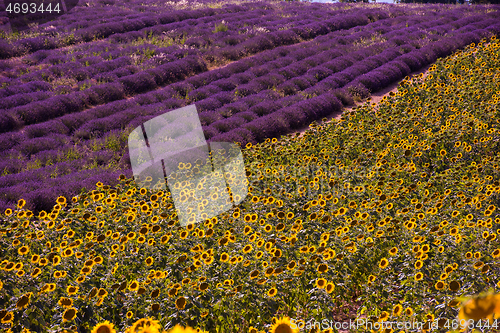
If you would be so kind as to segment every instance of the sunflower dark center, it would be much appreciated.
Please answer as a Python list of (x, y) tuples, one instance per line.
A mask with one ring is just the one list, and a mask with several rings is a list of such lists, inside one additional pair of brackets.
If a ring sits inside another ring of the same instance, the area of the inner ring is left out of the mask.
[(110, 333), (111, 331), (107, 325), (103, 325), (97, 329), (96, 333)]
[(275, 330), (274, 333), (292, 333), (292, 329), (291, 328), (288, 324), (284, 323), (283, 323), (279, 325), (278, 325)]

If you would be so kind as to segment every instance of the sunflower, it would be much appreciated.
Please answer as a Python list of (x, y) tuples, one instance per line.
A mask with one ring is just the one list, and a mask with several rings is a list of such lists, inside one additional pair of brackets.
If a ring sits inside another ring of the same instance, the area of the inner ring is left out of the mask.
[(479, 261), (477, 262), (472, 266), (476, 269), (479, 269), (480, 268), (485, 264), (481, 261)]
[(63, 318), (63, 322), (72, 321), (76, 316), (77, 310), (74, 308), (69, 308), (65, 310), (62, 317)]
[(180, 310), (184, 309), (186, 304), (186, 300), (185, 298), (181, 296), (182, 297), (177, 298), (177, 300), (175, 302), (176, 308)]
[[(134, 323), (134, 324), (125, 330), (125, 333), (134, 333), (138, 332), (151, 333), (159, 333), (161, 329), (161, 325), (160, 325), (158, 320), (154, 320), (153, 318), (143, 318), (138, 320)], [(180, 331), (183, 332), (185, 331)]]
[(317, 267), (318, 274), (319, 273), (324, 273), (328, 271), (328, 265), (326, 264), (319, 264)]
[(389, 262), (386, 258), (382, 258), (380, 261), (379, 266), (379, 268), (384, 269), (387, 267), (388, 267), (389, 263)]
[(394, 247), (389, 250), (389, 254), (393, 256), (397, 254), (398, 250), (396, 247)]
[(209, 288), (209, 284), (206, 282), (202, 282), (198, 287), (199, 290), (203, 292), (205, 291)]
[(58, 265), (61, 261), (61, 257), (57, 255), (55, 256), (54, 256), (52, 260), (53, 266), (54, 266)]
[(380, 315), (378, 320), (381, 321), (386, 321), (387, 318), (389, 318), (389, 313), (385, 311), (383, 311)]
[(68, 308), (72, 306), (73, 304), (73, 300), (71, 299), (66, 297), (62, 297), (58, 302), (59, 306), (66, 308)]
[(14, 313), (9, 311), (1, 318), (1, 323), (6, 324), (12, 324), (14, 317)]
[(21, 209), (22, 208), (23, 208), (26, 203), (27, 202), (23, 199), (19, 199), (17, 204), (17, 208)]
[(251, 244), (246, 245), (243, 249), (243, 251), (245, 254), (250, 252), (250, 250), (251, 252), (253, 248)]
[(268, 290), (267, 294), (269, 297), (273, 297), (276, 296), (277, 292), (277, 289), (274, 287), (272, 287), (272, 288)]
[(299, 331), (298, 326), (296, 325), (292, 325), (296, 327), (292, 328), (292, 326), (290, 318), (285, 316), (278, 319), (278, 318), (274, 317), (273, 320), (274, 324), (272, 326), (270, 330), (271, 333), (298, 333)]
[(498, 313), (498, 305), (500, 301), (500, 295), (492, 295), (482, 296), (470, 299), (463, 304), (459, 312), (458, 316), (459, 320), (469, 320), (471, 319), (476, 321), (487, 318), (492, 319), (493, 314)]
[(168, 293), (169, 297), (173, 297), (177, 295), (177, 290), (176, 288), (173, 288), (169, 289)]
[(403, 309), (401, 304), (397, 304), (397, 305), (393, 307), (393, 311), (392, 311), (394, 316), (399, 316), (402, 312)]
[(320, 279), (317, 279), (315, 283), (317, 288), (321, 289), (325, 288), (327, 283), (326, 279), (322, 278), (318, 278)]
[(78, 293), (79, 287), (71, 286), (71, 285), (67, 287), (66, 290), (68, 294), (69, 295), (73, 295)]
[(131, 282), (129, 286), (129, 290), (132, 291), (136, 291), (139, 287), (139, 283), (135, 280)]
[(271, 276), (274, 272), (274, 268), (272, 267), (268, 267), (265, 272), (266, 277), (267, 277)]
[(108, 293), (105, 289), (101, 288), (98, 291), (97, 296), (102, 298), (107, 296), (108, 294)]
[(405, 315), (409, 317), (413, 315), (414, 313), (413, 309), (411, 307), (407, 307), (404, 311)]
[(435, 288), (438, 290), (442, 290), (444, 289), (446, 285), (444, 281), (438, 281), (437, 283), (436, 281)]
[(16, 304), (17, 309), (21, 310), (22, 309), (26, 307), (30, 304), (32, 294), (30, 291), (29, 293), (22, 295), (18, 300)]
[(176, 325), (173, 329), (168, 332), (169, 333), (198, 333), (197, 330), (190, 328), (192, 327), (187, 327), (185, 328), (179, 325)]
[(454, 280), (449, 283), (449, 286), (448, 286), (451, 291), (457, 291), (459, 290), (461, 286), (460, 287), (460, 282), (459, 282), (455, 280)]
[(228, 254), (225, 252), (221, 254), (220, 257), (220, 261), (224, 262), (228, 262), (229, 260), (229, 254)]
[(23, 245), (25, 246), (20, 247), (18, 250), (18, 254), (20, 255), (24, 255), (28, 254), (30, 250), (29, 246)]

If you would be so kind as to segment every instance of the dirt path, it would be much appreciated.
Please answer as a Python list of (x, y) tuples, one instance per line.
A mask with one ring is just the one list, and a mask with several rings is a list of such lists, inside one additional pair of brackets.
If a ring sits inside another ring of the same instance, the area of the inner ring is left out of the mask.
[[(398, 81), (377, 92), (372, 94), (370, 98), (370, 102), (377, 104), (382, 100), (384, 96), (389, 96), (389, 92), (396, 92), (400, 81)], [(350, 112), (353, 108), (361, 105), (365, 103), (367, 99), (359, 102), (355, 102), (355, 104), (351, 106), (347, 107), (343, 107), (341, 111), (336, 113), (331, 114), (326, 117), (328, 122), (334, 119), (340, 119), (343, 112)], [(417, 71), (412, 72), (407, 76), (412, 77), (418, 75), (423, 72), (425, 78), (427, 75), (427, 71), (431, 65), (428, 65)], [(309, 129), (309, 125), (306, 125), (296, 131), (290, 133), (302, 133), (298, 136), (301, 137), (306, 130)], [(324, 122), (320, 121), (316, 121), (320, 124)]]

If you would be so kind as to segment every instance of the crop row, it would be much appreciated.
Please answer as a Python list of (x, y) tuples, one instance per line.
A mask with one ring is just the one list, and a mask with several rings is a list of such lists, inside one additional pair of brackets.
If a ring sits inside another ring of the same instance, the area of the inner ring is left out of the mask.
[[(41, 64), (54, 64), (63, 63), (63, 65), (52, 67), (45, 70), (35, 71), (21, 76), (15, 80), (4, 81), (3, 83), (12, 87), (10, 91), (20, 91), (19, 83), (35, 80), (53, 80), (59, 78), (62, 73), (68, 73), (68, 78), (80, 81), (91, 79), (101, 82), (106, 82), (117, 78), (138, 69), (133, 67), (121, 69), (116, 73), (108, 73), (102, 69), (115, 65), (100, 64), (101, 59), (114, 59), (127, 55), (148, 52), (150, 48), (142, 47), (132, 47), (116, 50), (116, 44), (100, 44), (95, 47), (87, 47), (87, 52), (75, 52), (65, 55), (51, 51), (39, 51), (25, 61), (35, 65), (42, 61)], [(213, 49), (203, 56), (207, 59), (223, 58), (234, 59), (253, 50), (265, 49), (266, 45), (284, 45), (297, 42), (298, 38), (297, 33), (303, 37), (305, 31), (318, 29), (318, 23), (314, 26), (309, 26), (299, 31), (292, 29), (271, 34), (266, 38), (258, 36), (244, 43), (235, 47)], [(153, 51), (157, 56), (161, 55), (162, 61), (170, 61), (181, 56), (182, 50), (164, 48)], [(158, 33), (164, 33), (167, 28), (162, 28), (162, 25), (157, 25), (152, 29), (130, 32), (137, 38), (143, 32), (154, 37)], [(235, 35), (223, 37), (230, 44), (243, 42), (241, 35), (234, 41)], [(125, 58), (118, 61), (113, 60), (114, 64), (124, 66), (129, 62)], [(376, 17), (376, 13), (369, 13), (368, 19)], [(123, 33), (114, 36), (121, 40)], [(4, 95), (10, 93), (5, 88), (2, 92)], [(189, 25), (186, 21), (177, 24)], [(215, 42), (214, 47), (223, 46)], [(99, 53), (100, 57), (90, 55)], [(74, 67), (68, 72), (69, 66)], [(18, 69), (12, 72), (19, 73)], [(98, 67), (95, 69), (87, 66)], [(409, 22), (415, 21), (409, 18)], [(309, 22), (309, 19), (301, 22)], [(105, 48), (107, 52), (102, 52)], [(271, 23), (280, 23), (276, 21)]]
[[(14, 91), (20, 83), (35, 80), (52, 80), (60, 77), (66, 73), (65, 77), (79, 81), (90, 79), (110, 81), (124, 71), (116, 73), (107, 73), (106, 67), (123, 67), (130, 64), (129, 60), (122, 59), (118, 61), (117, 57), (126, 55), (139, 54), (144, 50), (149, 50), (149, 46), (121, 48), (117, 51), (112, 43), (111, 47), (100, 45), (81, 54), (75, 53), (64, 55), (57, 51), (40, 51), (32, 55), (28, 60), (33, 67), (39, 64), (62, 64), (42, 70), (34, 71), (11, 80), (3, 82)], [(310, 39), (325, 31), (317, 31), (319, 27), (308, 24), (302, 29), (295, 29), (272, 32), (265, 37), (261, 36), (250, 37), (246, 34), (241, 35), (236, 32), (223, 34), (220, 42), (213, 41), (203, 42), (211, 44), (211, 49), (204, 53), (204, 59), (225, 58), (229, 60), (237, 60), (243, 56), (260, 52), (267, 49), (299, 42), (301, 37)], [(203, 28), (194, 32), (184, 28), (191, 26), (186, 21), (175, 26), (171, 24), (163, 25), (157, 25), (152, 29), (143, 29), (139, 31), (134, 31), (125, 36), (118, 34), (114, 36), (113, 43), (121, 43), (146, 36), (152, 40), (157, 35), (162, 35), (165, 31), (181, 29), (183, 35), (210, 35), (211, 25), (205, 24)], [(180, 57), (184, 52), (175, 48), (163, 48), (151, 51), (164, 62)], [(362, 16), (358, 18), (340, 17), (340, 23), (327, 21), (324, 23), (339, 24), (339, 28), (348, 28), (361, 23)], [(202, 43), (194, 37), (187, 40), (186, 45), (195, 45), (199, 47)], [(101, 64), (105, 59), (113, 59), (114, 65)], [(269, 25), (274, 26), (283, 23), (275, 20)], [(238, 15), (232, 15), (233, 20), (239, 19)], [(375, 17), (375, 13), (369, 13), (369, 17)], [(89, 56), (89, 54), (99, 54), (99, 56)], [(363, 22), (369, 22), (367, 16)], [(311, 20), (304, 20), (299, 22), (308, 22)], [(234, 43), (239, 45), (233, 48)], [(312, 34), (309, 30), (317, 32)], [(102, 52), (105, 47), (107, 52)], [(155, 64), (150, 62), (151, 67)], [(94, 76), (106, 73), (105, 75)], [(309, 31), (306, 36), (305, 31)]]
[[(412, 70), (417, 70), (434, 59), (456, 49), (457, 45), (444, 42), (439, 48), (436, 44), (433, 51), (428, 54), (428, 59), (421, 59), (422, 52), (402, 56), (396, 51), (390, 49), (387, 43), (372, 46), (357, 52), (353, 52), (347, 48), (343, 51), (351, 51), (349, 56), (338, 57), (334, 60), (312, 68), (312, 64), (318, 64), (323, 60), (342, 53), (331, 51), (327, 51), (313, 56), (313, 51), (305, 49), (299, 49), (293, 54), (284, 54), (279, 63), (293, 63), (265, 74), (269, 63), (230, 77), (229, 79), (220, 79), (209, 84), (209, 80), (202, 80), (206, 85), (198, 89), (191, 91), (194, 87), (193, 83), (200, 82), (199, 78), (195, 76), (177, 85), (176, 90), (182, 95), (189, 95), (189, 102), (196, 102), (199, 107), (201, 121), (204, 126), (216, 122), (204, 130), (209, 139), (215, 133), (224, 132), (241, 126), (245, 121), (249, 121), (272, 112), (288, 105), (276, 105), (272, 107), (270, 101), (262, 101), (262, 104), (255, 105), (260, 98), (252, 98), (259, 91), (270, 89), (273, 84), (282, 95), (292, 95), (303, 89), (306, 95), (319, 95), (333, 89), (342, 87), (357, 77), (380, 66), (378, 77), (370, 81), (364, 76), (350, 84), (366, 96), (368, 90), (377, 91), (384, 86), (407, 75)], [(153, 116), (143, 116), (133, 121), (136, 125), (151, 118)], [(379, 55), (367, 57), (385, 48), (389, 49)], [(93, 125), (89, 124), (82, 128), (89, 132)], [(333, 45), (327, 45), (326, 49), (333, 49)], [(145, 97), (139, 102), (144, 106)], [(321, 50), (321, 46), (317, 46), (316, 51)], [(257, 78), (254, 73), (262, 74)], [(320, 84), (314, 85), (324, 79)], [(230, 116), (234, 114), (236, 118)]]
[[(150, 79), (148, 80), (145, 75), (137, 74), (138, 68), (131, 65), (128, 57), (124, 57), (108, 62), (99, 62), (99, 57), (92, 58), (84, 58), (78, 63), (64, 64), (53, 66), (45, 71), (41, 71), (29, 74), (30, 78), (40, 79), (40, 77), (58, 74), (67, 73), (68, 77), (80, 80), (87, 79), (91, 77), (95, 79), (107, 81), (112, 81), (126, 74), (132, 74), (135, 72), (136, 75), (125, 79), (133, 80), (138, 76), (139, 88), (134, 90), (139, 92), (148, 87), (152, 88), (155, 86)], [(15, 87), (19, 89), (9, 88), (3, 90), (4, 95), (14, 91), (23, 91), (23, 85)], [(16, 105), (10, 102), (15, 99), (12, 98), (5, 101), (5, 106)], [(5, 121), (4, 129), (12, 125), (12, 121)], [(162, 78), (156, 77), (155, 83), (161, 82)], [(350, 42), (346, 40), (340, 40), (338, 44)], [(126, 93), (132, 93), (134, 92), (130, 87)], [(84, 62), (88, 67), (82, 68)], [(180, 51), (175, 55), (180, 57)], [(27, 86), (32, 86), (31, 83), (26, 83)], [(33, 119), (27, 121), (32, 124)], [(27, 100), (22, 98), (17, 101)], [(19, 118), (24, 118), (18, 114)], [(158, 71), (163, 70), (159, 67)], [(74, 64), (80, 66), (73, 66)], [(156, 70), (151, 71), (156, 72)]]
[[(201, 111), (214, 111), (217, 105), (217, 96), (213, 96), (209, 99), (203, 99), (208, 94), (213, 95), (220, 91), (231, 91), (239, 85), (247, 82), (253, 78), (249, 85), (240, 86), (237, 92), (241, 94), (253, 84), (264, 85), (265, 90), (283, 83), (287, 79), (291, 79), (302, 70), (308, 70), (303, 65), (324, 63), (329, 59), (334, 58), (319, 70), (312, 70), (307, 78), (310, 85), (318, 81), (321, 75), (326, 75), (340, 71), (346, 66), (352, 65), (354, 61), (358, 61), (373, 53), (374, 47), (366, 48), (348, 57), (338, 57), (354, 50), (348, 47), (338, 48), (341, 44), (350, 44), (364, 37), (368, 37), (371, 35), (362, 31), (340, 40), (326, 38), (322, 41), (315, 42), (316, 51), (326, 50), (313, 57), (314, 51), (306, 45), (300, 45), (296, 47), (282, 48), (267, 52), (257, 57), (253, 57), (248, 61), (239, 62), (232, 64), (226, 68), (212, 71), (189, 78), (183, 83), (178, 84), (173, 87), (179, 94), (184, 95), (190, 90), (197, 89), (191, 92), (191, 101), (197, 102)], [(110, 109), (110, 112), (102, 112), (95, 110), (85, 114), (87, 121), (91, 115), (96, 119), (110, 113), (116, 114), (117, 110), (110, 104), (100, 107)], [(143, 95), (137, 103), (144, 105), (148, 95)], [(30, 125), (24, 130), (30, 138)], [(380, 45), (379, 50), (388, 45)], [(341, 51), (330, 51), (336, 48)], [(153, 98), (154, 102), (158, 102), (157, 98)], [(218, 103), (223, 102), (227, 103), (227, 100), (223, 100)], [(34, 128), (41, 128), (36, 124)], [(258, 80), (255, 75), (259, 75)], [(302, 83), (296, 81), (299, 85)]]
[[(241, 34), (235, 25), (237, 23), (232, 21), (229, 25), (231, 29), (225, 33), (213, 35), (207, 30), (207, 16), (197, 20), (193, 19), (187, 19), (175, 23), (171, 23), (164, 25), (160, 24), (147, 28), (143, 28), (138, 31), (132, 31), (128, 33), (121, 33), (115, 34), (108, 40), (113, 43), (92, 43), (86, 44), (82, 49), (88, 50), (87, 54), (71, 50), (71, 55), (65, 57), (61, 54), (54, 54), (50, 51), (44, 51), (31, 57), (26, 57), (25, 61), (36, 66), (42, 59), (44, 63), (48, 63), (53, 64), (70, 61), (76, 59), (88, 58), (81, 61), (81, 63), (95, 63), (96, 59), (95, 56), (91, 59), (91, 55), (102, 54), (102, 58), (106, 59), (110, 58), (114, 59), (127, 53), (116, 49), (116, 42), (121, 43), (143, 37), (147, 35), (153, 38), (162, 36), (165, 32), (178, 29), (180, 34), (190, 36), (186, 42), (186, 45), (195, 45), (199, 48), (200, 44), (206, 43), (215, 47), (222, 48), (228, 45), (241, 44), (245, 39), (248, 34)], [(316, 11), (308, 16), (317, 17), (322, 21), (310, 26), (311, 19), (307, 19), (308, 14), (304, 15), (306, 18), (298, 21), (292, 18), (275, 20), (267, 22), (265, 18), (261, 18), (252, 20), (249, 18), (262, 13), (262, 9), (243, 14), (245, 16), (245, 24), (262, 22), (267, 23), (264, 29), (273, 30), (277, 26), (281, 26), (288, 27), (287, 32), (292, 34), (296, 41), (297, 35), (303, 36), (319, 29), (324, 29), (324, 24), (332, 23), (325, 19), (325, 13), (321, 16)], [(208, 17), (211, 21), (222, 19), (237, 21), (242, 14), (237, 12), (237, 15), (232, 14), (216, 15), (212, 17)], [(46, 45), (48, 42), (39, 38), (19, 40), (22, 45), (27, 45), (31, 43), (42, 45)], [(270, 37), (272, 42), (285, 38), (290, 42), (290, 34), (279, 34), (275, 36), (271, 34)], [(341, 13), (349, 14), (349, 12), (340, 10), (332, 12), (326, 12), (329, 19), (333, 14), (335, 20), (342, 19), (338, 14)], [(380, 18), (380, 12), (364, 11), (368, 19), (373, 20)], [(252, 44), (248, 48), (256, 48), (259, 43), (264, 45), (269, 43), (267, 40), (258, 39), (248, 43)], [(232, 57), (238, 53), (242, 53), (234, 50), (230, 50), (223, 53), (227, 56)], [(288, 23), (295, 22), (296, 25), (307, 25), (304, 27), (289, 29), (294, 26)], [(390, 12), (387, 14), (383, 13), (382, 17), (386, 16), (397, 17), (399, 13), (394, 14)], [(136, 48), (132, 48), (127, 51), (131, 54), (140, 51)], [(408, 16), (408, 22), (413, 24), (414, 19)], [(164, 53), (168, 55), (169, 51), (158, 50), (158, 53)], [(24, 81), (30, 80), (29, 77), (19, 77)], [(195, 35), (202, 35), (204, 42), (200, 42), (200, 38)], [(14, 85), (17, 82), (7, 82)], [(432, 13), (432, 17), (439, 14)], [(98, 25), (92, 28), (97, 29)], [(214, 41), (215, 36), (219, 37)], [(193, 31), (190, 28), (198, 30)], [(104, 48), (107, 50), (103, 53)], [(110, 28), (106, 30), (114, 30)], [(239, 45), (240, 48), (244, 46)]]
[[(131, 17), (123, 19), (118, 22), (112, 22), (99, 24), (95, 24), (96, 13), (93, 11), (88, 12), (88, 17), (83, 15), (71, 29), (78, 29), (72, 32), (72, 39), (66, 39), (60, 36), (53, 37), (49, 36), (44, 36), (22, 39), (9, 44), (7, 41), (2, 41), (0, 45), (0, 59), (6, 59), (12, 57), (20, 56), (40, 50), (48, 49), (52, 49), (73, 44), (79, 42), (89, 42), (96, 38), (105, 38), (112, 34), (138, 30), (146, 27), (150, 27), (159, 24), (166, 24), (179, 21), (198, 18), (213, 15), (218, 12), (232, 12), (243, 11), (245, 7), (239, 7), (229, 6), (225, 9), (212, 9), (194, 10), (190, 11), (184, 10), (152, 16), (149, 14), (142, 14), (138, 17)], [(67, 15), (67, 17), (78, 17), (82, 10), (75, 10), (74, 15)], [(117, 18), (117, 13), (110, 11), (109, 14)], [(61, 26), (64, 26), (64, 22), (61, 22)], [(99, 8), (94, 10), (100, 12)]]

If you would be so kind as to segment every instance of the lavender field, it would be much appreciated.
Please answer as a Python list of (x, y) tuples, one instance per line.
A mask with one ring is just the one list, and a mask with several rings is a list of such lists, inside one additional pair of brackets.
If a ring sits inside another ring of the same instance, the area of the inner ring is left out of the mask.
[(16, 34), (9, 31), (6, 17), (0, 45), (0, 211), (13, 207), (20, 197), (27, 201), (26, 207), (34, 211), (50, 210), (56, 197), (61, 195), (69, 199), (83, 190), (92, 190), (98, 181), (112, 185), (117, 183), (119, 174), (131, 175), (126, 137), (134, 127), (164, 112), (195, 103), (208, 141), (236, 141), (242, 144), (263, 142), (267, 138), (278, 138), (326, 116), (341, 112), (343, 106), (350, 105), (463, 47), (500, 31), (500, 6), (394, 5), (291, 3), (277, 1), (234, 3), (204, 2), (110, 1), (82, 2), (67, 15)]

